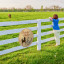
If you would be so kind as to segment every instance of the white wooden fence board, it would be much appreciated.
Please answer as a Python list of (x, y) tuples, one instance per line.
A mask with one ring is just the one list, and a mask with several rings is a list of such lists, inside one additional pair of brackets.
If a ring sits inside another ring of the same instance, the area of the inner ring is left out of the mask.
[(41, 40), (41, 43), (47, 42), (55, 39), (53, 38), (55, 37), (50, 37), (52, 38), (46, 38), (48, 39)]
[(60, 33), (62, 31), (64, 31), (64, 28), (60, 29)]
[[(49, 31), (41, 33), (41, 36), (48, 35), (53, 33), (53, 31)], [(60, 29), (60, 33), (62, 31), (64, 31), (64, 27), (63, 29)]]
[(50, 19), (42, 19), (39, 21), (44, 22), (50, 22)]
[(38, 22), (35, 20), (27, 20), (25, 21), (14, 21), (4, 22), (0, 22), (0, 26), (5, 26), (16, 25), (25, 24), (36, 23)]
[[(41, 29), (52, 28), (52, 25), (44, 25), (46, 26), (41, 26)], [(64, 26), (64, 23), (60, 23), (62, 24), (59, 24), (59, 26)]]
[(41, 29), (51, 28), (53, 26), (51, 25), (44, 25), (46, 26), (41, 26)]
[(64, 33), (63, 35), (60, 35), (60, 38), (64, 37)]
[[(27, 47), (18, 46), (16, 47), (15, 47), (8, 49), (1, 51), (0, 50), (0, 55), (6, 54), (12, 52), (22, 49), (27, 48)], [(33, 42), (29, 47), (36, 45), (36, 42)]]
[[(22, 30), (26, 28), (19, 28), (21, 29), (16, 29), (8, 30), (0, 31), (0, 35), (5, 35), (14, 33), (18, 33)], [(47, 26), (42, 26), (41, 29), (51, 28), (53, 26), (51, 25), (45, 25)], [(31, 27), (27, 29), (31, 29), (33, 32), (33, 30), (37, 30), (37, 27)], [(62, 24), (59, 24), (59, 26), (64, 26), (64, 23), (60, 23)]]
[[(50, 19), (42, 19), (39, 21), (44, 22), (50, 22)], [(64, 20), (64, 18), (59, 18), (59, 20)]]
[[(55, 39), (56, 38), (52, 37), (50, 38), (46, 38), (48, 39), (41, 40), (41, 43), (47, 42)], [(64, 37), (64, 33), (63, 35), (60, 35), (60, 38)]]
[(59, 18), (59, 20), (64, 20), (64, 18)]
[[(0, 51), (0, 55), (6, 54), (12, 52), (22, 49), (26, 48), (28, 47), (16, 46), (18, 47), (14, 47), (6, 50)], [(50, 37), (52, 38), (46, 38), (48, 39), (41, 40), (41, 43), (47, 42), (55, 39), (53, 38), (55, 37)], [(29, 47), (33, 46), (37, 44), (37, 42), (33, 42)], [(64, 37), (64, 33), (63, 35), (60, 35), (60, 38)]]
[[(2, 45), (10, 43), (18, 42), (18, 38), (19, 37), (15, 38), (4, 40), (0, 41), (0, 45)], [(34, 34), (34, 38), (37, 37), (37, 34)]]
[(62, 24), (59, 24), (59, 26), (64, 26), (64, 23), (60, 23)]
[[(16, 29), (8, 30), (0, 31), (0, 35), (5, 35), (15, 33), (19, 33), (20, 32), (24, 29), (26, 28), (19, 28), (21, 29)], [(27, 28), (29, 29), (33, 31), (33, 30), (37, 30), (37, 27), (29, 27), (31, 28)]]
[(18, 38), (11, 38), (13, 39), (8, 39), (0, 41), (0, 45), (8, 44), (9, 43), (18, 42)]
[(48, 35), (48, 34), (52, 34), (54, 32), (52, 31), (47, 31), (49, 32), (45, 32), (41, 33), (41, 36)]
[[(37, 23), (37, 20), (27, 20), (25, 21), (11, 21), (7, 22), (9, 21), (5, 22), (0, 22), (0, 26), (7, 26), (14, 25), (27, 24), (33, 23)], [(41, 22), (49, 22), (51, 20), (47, 19), (40, 19)], [(59, 18), (59, 20), (64, 20), (64, 18)]]

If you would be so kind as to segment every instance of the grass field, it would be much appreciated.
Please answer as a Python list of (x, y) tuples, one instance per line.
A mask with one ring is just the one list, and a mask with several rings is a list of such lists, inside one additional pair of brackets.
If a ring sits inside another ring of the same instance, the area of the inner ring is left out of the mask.
[[(3, 55), (0, 56), (0, 64), (64, 64), (64, 38), (61, 38), (61, 45), (56, 47), (55, 46), (55, 41), (54, 40), (49, 42), (47, 42), (41, 45), (42, 48), (41, 51), (37, 51), (37, 46), (33, 46), (26, 49), (21, 50), (14, 52)], [(64, 12), (4, 12), (0, 12), (0, 22), (13, 21), (29, 20), (40, 19), (45, 19), (50, 17), (51, 16), (52, 18), (53, 14), (58, 14), (59, 16), (59, 18), (63, 18), (64, 16)], [(26, 24), (22, 25), (8, 26), (5, 27), (5, 26), (0, 27), (0, 31), (5, 30), (15, 29), (20, 28), (32, 27), (37, 26), (36, 22), (35, 24), (30, 24), (24, 25)], [(14, 47), (21, 45), (18, 43), (20, 42), (16, 42), (12, 43), (3, 45), (0, 45), (0, 51)], [(18, 37), (19, 33), (15, 33), (13, 34), (0, 36), (0, 41), (3, 40), (14, 38)], [(42, 40), (47, 38), (52, 37), (55, 35), (53, 34), (49, 34), (51, 35), (42, 36), (41, 38)], [(41, 32), (46, 32), (47, 31), (54, 30), (51, 28), (49, 29), (42, 29)], [(42, 25), (49, 25), (53, 23), (51, 22), (46, 22), (42, 23)], [(12, 16), (11, 20), (10, 18), (9, 20), (8, 15), (10, 13)], [(38, 33), (36, 32), (38, 31), (33, 31), (34, 34)], [(35, 41), (38, 39), (36, 38), (35, 37), (33, 41)], [(64, 21), (60, 21), (59, 23), (64, 23)], [(64, 34), (64, 32), (62, 32), (59, 34)], [(64, 28), (64, 26), (63, 26), (59, 28)]]

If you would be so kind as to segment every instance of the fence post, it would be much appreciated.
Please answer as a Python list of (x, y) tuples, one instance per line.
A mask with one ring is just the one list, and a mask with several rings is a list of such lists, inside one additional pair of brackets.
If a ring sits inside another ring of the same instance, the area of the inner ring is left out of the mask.
[(37, 50), (41, 50), (41, 23), (40, 19), (38, 20), (37, 21), (37, 29), (38, 27), (37, 32)]

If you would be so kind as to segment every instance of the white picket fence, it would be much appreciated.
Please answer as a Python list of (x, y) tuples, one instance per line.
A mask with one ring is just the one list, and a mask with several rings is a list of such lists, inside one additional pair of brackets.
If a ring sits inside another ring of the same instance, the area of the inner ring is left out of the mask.
[[(41, 36), (48, 35), (48, 34), (52, 34), (53, 32), (54, 31), (50, 31), (41, 33), (41, 29), (51, 28), (53, 26), (49, 25), (41, 26), (41, 22), (50, 22), (50, 20), (48, 19), (39, 19), (37, 20), (32, 20), (22, 21), (18, 21), (4, 22), (0, 22), (0, 26), (4, 26), (17, 25), (26, 24), (37, 23), (37, 27), (31, 27), (27, 28), (33, 30), (31, 31), (37, 30), (37, 34), (34, 34), (34, 38), (37, 37), (37, 41), (32, 43), (29, 47), (32, 46), (37, 45), (37, 50), (41, 50), (41, 43), (47, 42), (55, 39), (54, 38), (54, 37), (49, 38), (42, 40), (41, 41)], [(16, 47), (15, 47), (1, 51), (0, 50), (0, 55), (6, 54), (12, 52), (22, 49), (26, 48), (27, 47), (18, 46)], [(0, 31), (0, 35), (5, 35), (9, 34), (18, 33), (22, 30), (26, 28), (18, 28), (20, 29), (16, 29), (8, 30)], [(18, 42), (18, 37), (16, 38), (14, 38), (0, 41), (0, 45), (3, 45), (11, 43)], [(60, 23), (62, 24), (59, 24), (59, 26), (64, 26), (64, 23)], [(60, 35), (60, 38), (64, 37), (64, 33), (63, 35)], [(59, 18), (59, 20), (64, 20), (64, 18)], [(64, 31), (64, 29), (60, 29), (60, 31)]]

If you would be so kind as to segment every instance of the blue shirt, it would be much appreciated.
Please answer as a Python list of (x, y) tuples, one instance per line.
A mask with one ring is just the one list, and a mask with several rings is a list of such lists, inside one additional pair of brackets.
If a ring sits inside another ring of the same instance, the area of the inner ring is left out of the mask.
[(53, 29), (56, 30), (60, 30), (59, 25), (58, 26), (59, 19), (53, 19)]

